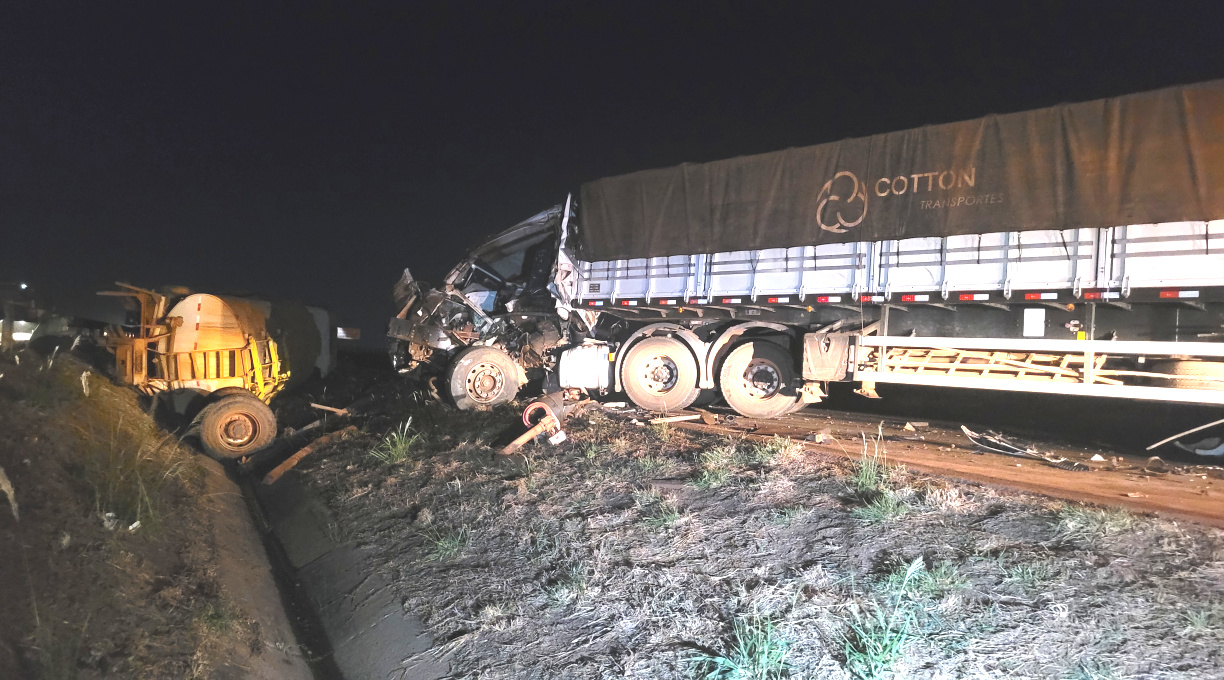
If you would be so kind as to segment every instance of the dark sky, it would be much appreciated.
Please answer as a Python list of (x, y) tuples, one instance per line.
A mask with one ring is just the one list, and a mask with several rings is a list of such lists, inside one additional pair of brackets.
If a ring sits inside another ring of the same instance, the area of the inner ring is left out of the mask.
[(388, 290), (404, 266), (434, 281), (478, 239), (555, 204), (585, 180), (641, 169), (715, 159), (1224, 77), (1221, 3), (837, 2), (820, 3), (540, 2), (84, 2), (73, 4), (0, 0), (0, 280), (27, 279), (50, 301), (96, 290), (118, 279), (143, 285), (184, 284), (204, 291), (243, 290), (327, 305), (342, 324), (360, 326), (368, 339), (379, 337), (392, 310)]

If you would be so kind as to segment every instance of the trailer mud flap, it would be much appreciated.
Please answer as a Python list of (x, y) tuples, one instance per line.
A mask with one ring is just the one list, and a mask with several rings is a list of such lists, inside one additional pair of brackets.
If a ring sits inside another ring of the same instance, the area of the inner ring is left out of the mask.
[(803, 336), (803, 355), (802, 378), (806, 380), (844, 380), (847, 375), (850, 333), (808, 333)]

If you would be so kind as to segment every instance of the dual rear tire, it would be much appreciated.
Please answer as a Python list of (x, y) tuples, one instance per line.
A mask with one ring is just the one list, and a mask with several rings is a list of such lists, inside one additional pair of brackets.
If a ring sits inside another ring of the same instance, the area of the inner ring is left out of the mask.
[(631, 346), (622, 365), (621, 381), (627, 395), (634, 404), (646, 410), (658, 412), (676, 411), (690, 406), (702, 392), (697, 386), (699, 374), (695, 357), (683, 343), (671, 337), (651, 337), (642, 340)]
[[(786, 350), (777, 344), (762, 340), (754, 340), (742, 344), (731, 351), (723, 362), (719, 377), (721, 395), (736, 412), (747, 417), (772, 418), (799, 410), (804, 406), (795, 387), (796, 376), (793, 359)], [(649, 411), (666, 412), (684, 409), (700, 400), (708, 403), (716, 398), (718, 393), (698, 388), (699, 370), (694, 354), (680, 341), (670, 337), (651, 337), (640, 341), (629, 348), (622, 366), (621, 382), (627, 395), (635, 405)]]
[(763, 340), (744, 342), (729, 353), (723, 362), (719, 377), (721, 393), (728, 404), (740, 415), (756, 418), (771, 418), (781, 416), (801, 409), (803, 405), (794, 384), (796, 378), (793, 359), (785, 349), (774, 343)]

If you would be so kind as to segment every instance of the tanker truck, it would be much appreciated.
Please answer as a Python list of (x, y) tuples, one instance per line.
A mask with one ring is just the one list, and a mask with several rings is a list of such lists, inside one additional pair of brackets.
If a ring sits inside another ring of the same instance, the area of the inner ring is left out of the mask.
[(441, 393), (463, 409), (508, 402), (534, 376), (545, 389), (624, 394), (640, 408), (665, 412), (720, 399), (746, 417), (775, 417), (822, 400), (831, 381), (852, 381), (866, 398), (884, 383), (1224, 405), (1224, 80), (716, 161), (645, 171), (588, 182), (573, 197), (489, 239), (452, 270), (439, 289), (427, 289), (407, 274), (396, 288), (398, 313), (389, 326), (392, 360), (403, 372), (432, 376)]
[(140, 312), (138, 322), (109, 329), (106, 343), (115, 356), (115, 379), (169, 406), (176, 414), (193, 416), (192, 429), (198, 428), (200, 442), (206, 453), (218, 459), (241, 458), (266, 447), (277, 435), (277, 421), (268, 403), (284, 390), (304, 382), (316, 372), (325, 377), (334, 362), (333, 324), (328, 311), (300, 303), (198, 293), (183, 289), (173, 289), (160, 293), (120, 283), (121, 290), (99, 293), (135, 299)]

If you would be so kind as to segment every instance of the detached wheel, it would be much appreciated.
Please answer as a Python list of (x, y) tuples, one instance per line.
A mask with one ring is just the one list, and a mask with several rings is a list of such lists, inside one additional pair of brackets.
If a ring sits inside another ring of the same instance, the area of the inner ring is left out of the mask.
[(511, 401), (519, 391), (518, 369), (512, 358), (499, 349), (481, 346), (464, 350), (455, 359), (446, 378), (448, 392), (457, 407), (462, 410), (472, 410), (488, 408)]
[(675, 338), (661, 337), (652, 337), (639, 341), (630, 348), (622, 366), (621, 381), (627, 395), (634, 404), (646, 410), (659, 412), (679, 410), (691, 405), (702, 391), (697, 388), (698, 371), (695, 358), (686, 346)]
[(218, 459), (234, 459), (255, 453), (270, 444), (276, 438), (277, 428), (274, 414), (266, 404), (248, 393), (225, 396), (205, 407), (199, 415), (201, 442), (207, 454)]
[(720, 373), (720, 388), (725, 401), (738, 413), (746, 417), (771, 418), (786, 414), (798, 408), (799, 396), (794, 387), (795, 373), (792, 357), (781, 347), (768, 341), (753, 341), (742, 344), (731, 352), (724, 361)]

